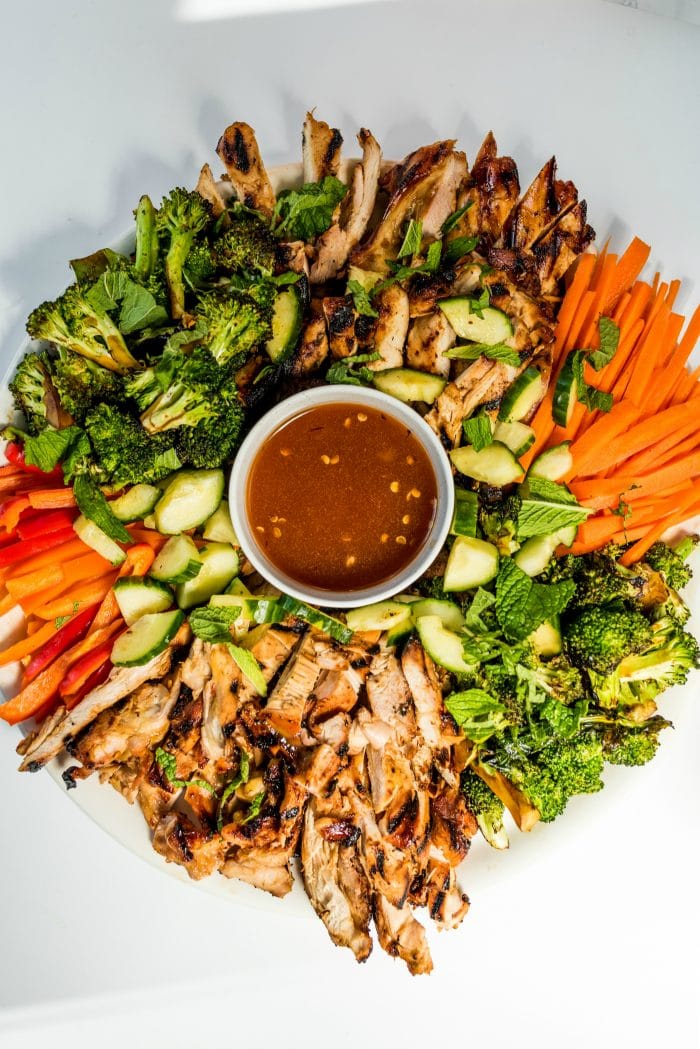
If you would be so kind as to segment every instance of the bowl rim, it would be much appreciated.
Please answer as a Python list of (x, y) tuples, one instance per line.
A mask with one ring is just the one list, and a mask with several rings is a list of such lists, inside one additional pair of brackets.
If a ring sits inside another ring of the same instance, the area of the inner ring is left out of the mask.
[[(248, 433), (238, 450), (231, 471), (228, 494), (232, 524), (243, 553), (264, 579), (285, 593), (299, 600), (324, 607), (343, 609), (356, 607), (389, 599), (407, 587), (422, 575), (442, 550), (451, 525), (454, 511), (454, 485), (450, 461), (437, 435), (411, 406), (378, 390), (348, 385), (323, 385), (299, 392), (280, 402), (263, 415)], [(437, 498), (433, 523), (426, 539), (412, 560), (399, 572), (375, 585), (351, 592), (326, 590), (303, 584), (285, 575), (263, 553), (255, 540), (246, 513), (246, 490), (251, 467), (263, 442), (284, 424), (303, 412), (320, 405), (334, 403), (371, 407), (382, 411), (409, 427), (429, 457), (436, 478)]]

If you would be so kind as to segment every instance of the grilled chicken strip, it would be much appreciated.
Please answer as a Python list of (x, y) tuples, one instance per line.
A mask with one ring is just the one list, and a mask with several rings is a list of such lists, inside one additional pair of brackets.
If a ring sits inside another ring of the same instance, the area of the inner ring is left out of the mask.
[(322, 301), (322, 305), (328, 332), (328, 343), (331, 355), (335, 360), (355, 355), (358, 350), (357, 337), (355, 327), (357, 316), (350, 297), (346, 296), (325, 297)]
[(224, 841), (218, 834), (198, 829), (195, 825), (185, 814), (178, 812), (170, 812), (163, 817), (155, 829), (153, 839), (153, 848), (168, 862), (173, 862), (185, 868), (192, 880), (201, 880), (219, 870), (223, 862), (226, 847)]
[(478, 153), (467, 184), (468, 188), (459, 196), (458, 207), (470, 206), (451, 235), (477, 235), (484, 247), (497, 241), (508, 217), (518, 200), (520, 189), (517, 166), (511, 157), (499, 157), (494, 135), (489, 131)]
[(314, 183), (322, 181), (326, 176), (338, 176), (343, 139), (339, 130), (331, 127), (326, 123), (315, 119), (313, 112), (309, 111), (306, 116), (302, 131), (303, 183)]
[(130, 694), (146, 681), (164, 679), (171, 665), (174, 651), (189, 640), (190, 634), (189, 625), (183, 624), (168, 648), (143, 666), (114, 668), (106, 682), (85, 696), (81, 702), (69, 712), (64, 711), (63, 716), (54, 723), (49, 733), (42, 733), (25, 749), (20, 771), (37, 771), (60, 752), (69, 738), (75, 736), (102, 712)]
[(346, 263), (351, 252), (363, 237), (375, 206), (381, 163), (381, 149), (369, 130), (362, 128), (357, 137), (362, 150), (362, 159), (354, 168), (350, 190), (342, 204), (338, 215), (331, 226), (317, 241), (317, 258), (310, 271), (311, 283), (322, 283), (338, 275)]
[(380, 359), (368, 363), (368, 367), (374, 371), (378, 371), (401, 367), (403, 363), (403, 350), (408, 330), (409, 320), (409, 302), (407, 293), (398, 283), (386, 288), (377, 295), (375, 303), (379, 315), (375, 323), (372, 350), (380, 355)]
[(451, 361), (443, 354), (457, 342), (455, 333), (442, 311), (438, 310), (436, 312), (416, 318), (411, 325), (406, 346), (406, 363), (408, 367), (440, 376), (445, 378), (449, 378)]
[(275, 195), (268, 175), (263, 164), (254, 131), (247, 123), (237, 122), (227, 127), (218, 143), (216, 151), (226, 168), (227, 173), (240, 201), (247, 206), (271, 216), (275, 203)]
[(314, 642), (311, 629), (303, 635), (268, 699), (264, 709), (264, 715), (275, 731), (289, 739), (293, 739), (299, 735), (306, 706), (319, 674), (320, 669), (314, 659)]
[(401, 958), (407, 965), (412, 975), (429, 974), (433, 967), (424, 927), (414, 918), (411, 908), (407, 905), (400, 909), (394, 906), (384, 897), (377, 895), (374, 899), (374, 918), (380, 945), (391, 956)]
[(544, 295), (556, 295), (560, 282), (577, 257), (587, 250), (595, 236), (594, 230), (586, 223), (587, 210), (585, 201), (580, 201), (561, 218), (557, 222), (545, 236), (533, 247), (532, 252), (541, 290)]
[(205, 163), (201, 170), (196, 187), (196, 191), (210, 204), (212, 214), (216, 219), (225, 214), (226, 210), (226, 203), (222, 194), (214, 178), (209, 164)]
[(300, 378), (313, 373), (317, 371), (325, 361), (329, 352), (329, 344), (325, 318), (321, 315), (316, 315), (309, 320), (303, 330), (299, 347), (293, 360), (291, 370), (294, 377)]

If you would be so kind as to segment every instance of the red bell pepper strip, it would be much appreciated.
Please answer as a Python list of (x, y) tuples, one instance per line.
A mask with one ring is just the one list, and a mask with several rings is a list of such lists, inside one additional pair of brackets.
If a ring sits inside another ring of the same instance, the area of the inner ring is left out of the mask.
[(38, 466), (26, 463), (24, 448), (19, 442), (12, 441), (7, 444), (5, 451), (5, 455), (8, 461), (22, 470), (28, 473), (41, 475), (44, 478), (52, 478), (63, 479), (63, 472), (61, 466), (58, 465), (50, 471), (43, 471)]
[(26, 540), (58, 531), (72, 526), (78, 512), (67, 509), (45, 513), (35, 514), (30, 520), (25, 522), (24, 515), (20, 520), (17, 530), (20, 539)]
[(97, 604), (83, 610), (56, 631), (53, 637), (47, 642), (34, 654), (25, 671), (23, 679), (24, 686), (36, 677), (59, 655), (75, 642), (81, 640), (88, 630), (97, 610)]
[(85, 696), (100, 685), (108, 678), (113, 666), (110, 659), (106, 659), (93, 673), (76, 692), (66, 696), (64, 702), (67, 710), (71, 710), (80, 703)]
[(92, 675), (104, 665), (110, 658), (114, 641), (111, 639), (102, 645), (87, 653), (69, 669), (59, 687), (59, 692), (62, 697), (69, 696), (80, 690)]
[(20, 541), (6, 546), (0, 549), (0, 567), (5, 567), (23, 560), (39, 553), (46, 551), (67, 541), (76, 535), (72, 527), (67, 527), (48, 535)]

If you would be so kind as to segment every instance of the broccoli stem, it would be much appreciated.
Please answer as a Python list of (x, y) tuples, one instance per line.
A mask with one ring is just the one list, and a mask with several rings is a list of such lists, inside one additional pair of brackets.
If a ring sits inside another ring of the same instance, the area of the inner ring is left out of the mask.
[(148, 196), (145, 195), (141, 197), (135, 213), (136, 221), (136, 245), (134, 269), (139, 278), (147, 278), (151, 276), (156, 268), (158, 257), (158, 242), (156, 226), (156, 211), (152, 202)]

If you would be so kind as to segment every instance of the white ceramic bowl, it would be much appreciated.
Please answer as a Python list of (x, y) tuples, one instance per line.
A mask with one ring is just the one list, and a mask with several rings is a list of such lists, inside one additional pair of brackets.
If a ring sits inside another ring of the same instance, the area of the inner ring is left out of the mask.
[[(349, 608), (386, 599), (401, 591), (422, 575), (439, 553), (447, 537), (454, 510), (454, 487), (449, 459), (435, 433), (411, 407), (381, 392), (361, 387), (346, 385), (330, 385), (310, 389), (288, 398), (273, 408), (258, 421), (243, 442), (235, 458), (230, 480), (229, 502), (233, 525), (243, 551), (260, 574), (283, 592), (304, 601), (336, 608)], [(409, 428), (427, 454), (434, 470), (437, 487), (437, 506), (431, 530), (415, 557), (402, 571), (376, 585), (351, 592), (335, 592), (302, 584), (281, 572), (267, 557), (257, 544), (246, 514), (246, 493), (249, 474), (258, 451), (265, 440), (291, 419), (313, 407), (332, 403), (362, 406), (378, 409)]]

